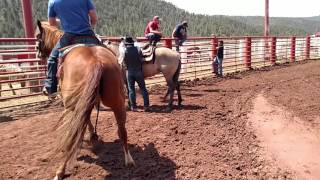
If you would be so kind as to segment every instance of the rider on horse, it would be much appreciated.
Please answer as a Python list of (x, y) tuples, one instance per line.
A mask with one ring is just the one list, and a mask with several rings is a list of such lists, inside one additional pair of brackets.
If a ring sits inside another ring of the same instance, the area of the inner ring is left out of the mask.
[(57, 92), (57, 87), (58, 81), (56, 76), (58, 67), (59, 49), (76, 43), (91, 44), (100, 44), (100, 42), (95, 36), (93, 29), (97, 23), (98, 18), (95, 7), (92, 0), (83, 1), (73, 0), (64, 1), (62, 0), (49, 0), (48, 7), (48, 21), (51, 26), (58, 26), (57, 18), (59, 18), (61, 23), (61, 27), (64, 33), (60, 40), (58, 41), (56, 45), (52, 50), (47, 62), (48, 66), (47, 78), (45, 81), (43, 92), (46, 95), (51, 95)]

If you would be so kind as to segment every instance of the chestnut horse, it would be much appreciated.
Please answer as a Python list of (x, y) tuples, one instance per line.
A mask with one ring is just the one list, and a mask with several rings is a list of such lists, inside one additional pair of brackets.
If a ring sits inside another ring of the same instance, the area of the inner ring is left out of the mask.
[[(59, 180), (63, 178), (66, 166), (71, 157), (75, 157), (82, 143), (87, 125), (91, 134), (93, 134), (93, 127), (90, 120), (90, 115), (95, 104), (101, 102), (102, 104), (111, 108), (117, 121), (119, 138), (122, 139), (126, 165), (135, 165), (128, 149), (127, 138), (127, 132), (125, 126), (126, 118), (125, 99), (122, 75), (114, 53), (110, 50), (104, 47), (98, 46), (81, 46), (73, 49), (65, 56), (63, 64), (63, 72), (59, 81), (62, 99), (65, 110), (59, 122), (58, 130), (61, 134), (56, 145), (56, 155), (61, 153), (63, 160), (62, 164), (58, 168), (56, 172), (55, 180)], [(52, 49), (63, 33), (58, 29), (49, 25), (48, 23), (38, 21), (36, 34), (37, 40), (38, 57), (43, 58), (48, 57)]]

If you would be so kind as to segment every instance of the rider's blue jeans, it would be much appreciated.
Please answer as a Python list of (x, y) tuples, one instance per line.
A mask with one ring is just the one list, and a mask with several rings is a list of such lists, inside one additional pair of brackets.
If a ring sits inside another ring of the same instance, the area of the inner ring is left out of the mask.
[(161, 38), (161, 35), (159, 35), (154, 33), (150, 33), (146, 35), (146, 37), (149, 41), (151, 45), (155, 46), (157, 42), (159, 42)]
[(143, 74), (141, 70), (127, 70), (126, 72), (126, 76), (128, 85), (129, 97), (130, 104), (132, 108), (137, 108), (136, 101), (135, 82), (137, 82), (142, 94), (144, 102), (144, 107), (149, 107), (149, 96), (146, 87)]
[(214, 73), (215, 71), (216, 75), (222, 77), (223, 75), (223, 68), (222, 64), (223, 62), (223, 58), (218, 58), (218, 56), (216, 56), (213, 63), (214, 69)]
[(176, 51), (179, 52), (180, 49), (179, 48), (180, 45), (181, 47), (186, 40), (186, 38), (182, 38), (178, 37), (179, 38), (175, 38)]
[(50, 55), (47, 61), (47, 77), (44, 83), (44, 85), (48, 93), (51, 94), (57, 92), (57, 88), (58, 82), (56, 75), (57, 73), (59, 53), (59, 49), (64, 47), (70, 45), (78, 43), (89, 44), (99, 44), (101, 43), (97, 40), (99, 39), (91, 38), (95, 36), (95, 35), (93, 31), (91, 31), (87, 33), (89, 34), (81, 35), (76, 35), (68, 33), (64, 33), (64, 34), (52, 50)]

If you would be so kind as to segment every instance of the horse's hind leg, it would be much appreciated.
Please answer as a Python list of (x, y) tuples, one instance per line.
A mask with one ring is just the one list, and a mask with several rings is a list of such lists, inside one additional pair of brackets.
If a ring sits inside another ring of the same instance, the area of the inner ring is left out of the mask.
[(168, 108), (167, 106), (166, 111), (170, 112), (171, 110), (172, 112), (173, 104), (173, 99), (175, 87), (175, 83), (174, 85), (173, 81), (168, 81), (168, 91), (170, 95), (169, 99)]
[(178, 96), (178, 106), (181, 106), (182, 104), (182, 100), (183, 102), (180, 90), (180, 86), (179, 82), (177, 82), (176, 87), (177, 92)]
[(170, 92), (169, 93), (169, 88), (168, 88), (166, 93), (164, 97), (163, 96), (163, 101), (166, 101), (168, 96)]
[(130, 153), (128, 148), (127, 137), (127, 132), (125, 127), (126, 119), (126, 113), (124, 105), (120, 107), (113, 107), (112, 109), (114, 113), (117, 122), (118, 128), (118, 135), (121, 140), (122, 140), (124, 152), (125, 158), (125, 164), (126, 166), (135, 165), (134, 161)]
[(98, 139), (98, 135), (97, 135), (95, 131), (94, 133), (94, 127), (91, 121), (88, 123), (88, 126), (89, 136), (91, 144), (95, 144), (93, 143), (96, 142)]
[(65, 174), (65, 169), (68, 162), (70, 158), (70, 156), (68, 157), (66, 157), (65, 161), (59, 166), (56, 172), (56, 175), (53, 180), (62, 180)]

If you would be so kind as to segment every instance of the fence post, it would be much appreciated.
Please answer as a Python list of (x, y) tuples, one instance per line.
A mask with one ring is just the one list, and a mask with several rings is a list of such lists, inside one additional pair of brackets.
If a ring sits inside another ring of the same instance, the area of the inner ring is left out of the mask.
[(295, 60), (295, 55), (296, 41), (296, 37), (291, 37), (291, 49), (290, 58), (291, 62), (294, 62)]
[(311, 39), (309, 35), (306, 37), (305, 55), (305, 60), (306, 60), (310, 59), (310, 46), (311, 42), (310, 44)]
[(218, 40), (215, 35), (213, 35), (211, 40), (212, 44), (212, 61), (216, 56), (217, 54)]
[(251, 69), (251, 44), (252, 42), (251, 37), (246, 37), (245, 40), (245, 45), (244, 52), (245, 58), (244, 56), (245, 64), (246, 68)]
[(273, 66), (276, 62), (276, 37), (272, 37), (271, 40), (271, 63)]
[(166, 48), (172, 49), (172, 39), (168, 39), (170, 38), (166, 39), (165, 40), (165, 47), (168, 47)]

